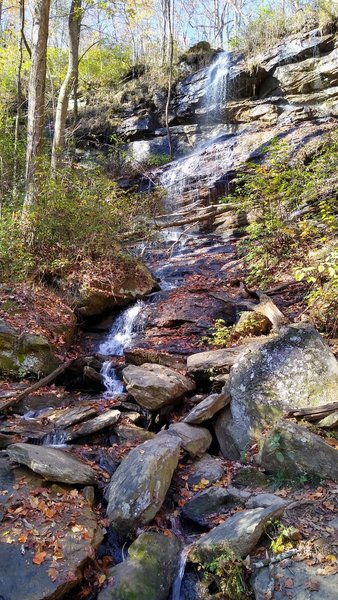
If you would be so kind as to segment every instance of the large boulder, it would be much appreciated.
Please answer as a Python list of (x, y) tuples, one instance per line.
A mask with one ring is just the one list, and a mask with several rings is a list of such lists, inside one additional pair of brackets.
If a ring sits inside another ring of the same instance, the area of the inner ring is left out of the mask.
[(49, 343), (45, 337), (28, 333), (19, 334), (21, 333), (3, 321), (0, 321), (0, 375), (15, 378), (21, 378), (30, 375), (41, 377), (47, 375), (57, 368), (60, 363), (59, 359), (55, 356)]
[(76, 484), (89, 485), (97, 482), (97, 475), (95, 471), (76, 457), (65, 451), (59, 449), (46, 447), (23, 443), (16, 443), (8, 447), (7, 451), (11, 459), (16, 462), (26, 466), (49, 481), (60, 482), (70, 484)]
[(145, 442), (130, 452), (113, 475), (108, 490), (108, 502), (107, 513), (112, 529), (122, 534), (127, 534), (149, 523), (155, 516), (161, 507), (172, 479), (173, 474), (178, 463), (180, 451), (180, 442), (179, 438), (161, 432), (154, 439)]
[(119, 262), (114, 277), (114, 269), (112, 278), (105, 277), (93, 276), (89, 272), (82, 277), (78, 287), (75, 299), (77, 311), (82, 315), (87, 317), (100, 315), (109, 309), (126, 305), (150, 293), (158, 288), (158, 283), (144, 263), (136, 258), (123, 256)]
[(295, 476), (308, 475), (323, 478), (331, 479), (338, 482), (338, 451), (327, 443), (321, 438), (304, 427), (295, 424), (289, 421), (281, 419), (269, 433), (265, 436), (262, 447), (257, 459), (258, 463), (268, 472), (277, 472), (287, 476)]
[(156, 411), (163, 407), (174, 403), (187, 393), (192, 392), (195, 388), (195, 384), (191, 379), (168, 367), (155, 364), (145, 363), (141, 367), (133, 365), (127, 366), (123, 371), (123, 377), (128, 391), (142, 407), (152, 411)]
[(98, 596), (98, 600), (132, 600), (137, 597), (137, 600), (167, 600), (176, 572), (180, 550), (180, 543), (174, 535), (166, 536), (160, 533), (152, 532), (144, 532), (129, 546), (128, 559), (109, 570), (109, 579), (110, 583)]
[(246, 557), (256, 545), (264, 533), (268, 520), (280, 517), (283, 513), (284, 508), (278, 504), (265, 508), (260, 508), (242, 511), (228, 518), (223, 524), (219, 525), (203, 536), (193, 545), (189, 554), (189, 558), (192, 562), (205, 563), (209, 563), (229, 550), (234, 552), (237, 556)]
[(338, 392), (338, 363), (328, 346), (315, 329), (311, 325), (298, 324), (284, 328), (278, 336), (258, 346), (253, 346), (244, 350), (231, 370), (229, 382), (229, 389), (231, 397), (230, 413), (224, 409), (219, 418), (223, 422), (216, 425), (217, 436), (222, 447), (222, 437), (224, 441), (223, 454), (230, 458), (226, 448), (231, 446), (231, 458), (233, 458), (246, 448), (247, 444), (260, 434), (266, 425), (277, 420), (286, 411), (297, 408), (313, 407), (336, 401)]

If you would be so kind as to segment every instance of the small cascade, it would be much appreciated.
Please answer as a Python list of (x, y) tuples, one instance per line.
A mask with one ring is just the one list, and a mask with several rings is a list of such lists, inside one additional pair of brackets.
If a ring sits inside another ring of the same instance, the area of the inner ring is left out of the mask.
[[(108, 356), (122, 356), (124, 348), (130, 346), (134, 337), (143, 330), (144, 320), (143, 316), (145, 305), (143, 301), (139, 300), (133, 305), (127, 308), (116, 318), (106, 339), (98, 348), (98, 353)], [(122, 392), (124, 388), (122, 381), (118, 379), (115, 368), (111, 365), (111, 359), (103, 363), (101, 373), (106, 390), (105, 395), (110, 398)]]
[(180, 557), (178, 565), (178, 571), (176, 576), (172, 587), (171, 598), (170, 600), (180, 600), (181, 594), (181, 588), (184, 575), (190, 546), (186, 546), (182, 551)]
[(43, 438), (42, 443), (43, 446), (54, 447), (64, 447), (68, 444), (66, 444), (67, 440), (67, 435), (65, 431), (61, 430), (56, 430), (56, 431), (48, 434)]

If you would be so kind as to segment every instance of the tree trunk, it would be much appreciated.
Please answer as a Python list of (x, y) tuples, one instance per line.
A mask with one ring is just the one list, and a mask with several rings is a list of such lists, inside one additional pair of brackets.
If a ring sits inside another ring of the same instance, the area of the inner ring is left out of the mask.
[(19, 52), (19, 60), (17, 70), (17, 79), (16, 83), (17, 93), (17, 106), (15, 122), (14, 141), (14, 152), (13, 175), (13, 197), (16, 197), (17, 193), (17, 182), (18, 160), (18, 148), (19, 134), (20, 122), (22, 99), (22, 74), (23, 54), (24, 36), (25, 14), (25, 7), (24, 0), (19, 0), (20, 20), (20, 34), (18, 50)]
[(32, 61), (30, 75), (28, 95), (27, 149), (26, 160), (26, 191), (23, 209), (23, 215), (27, 214), (30, 209), (34, 206), (38, 192), (38, 179), (36, 176), (36, 171), (37, 161), (42, 152), (43, 144), (44, 111), (45, 93), (47, 46), (49, 23), (50, 0), (35, 0), (33, 11), (32, 54)]
[(81, 4), (82, 0), (72, 0), (69, 17), (68, 26), (69, 48), (69, 57), (67, 74), (60, 89), (56, 111), (55, 126), (52, 153), (52, 158), (51, 165), (54, 174), (61, 159), (65, 144), (65, 129), (70, 95), (78, 76), (79, 50), (80, 31), (81, 27), (82, 9)]
[(173, 156), (173, 152), (172, 141), (169, 123), (169, 112), (171, 96), (172, 88), (173, 62), (174, 40), (173, 29), (174, 7), (174, 0), (167, 0), (168, 29), (169, 37), (169, 68), (168, 91), (167, 100), (166, 104), (165, 113), (165, 119), (168, 139), (169, 153), (171, 159)]

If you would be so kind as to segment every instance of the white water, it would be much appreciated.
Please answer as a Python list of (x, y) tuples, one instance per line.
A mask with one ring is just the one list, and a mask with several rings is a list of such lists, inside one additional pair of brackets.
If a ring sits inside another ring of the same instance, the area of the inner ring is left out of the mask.
[[(209, 147), (215, 144), (215, 155), (220, 151), (216, 143), (218, 138), (233, 132), (233, 127), (225, 125), (215, 127), (209, 139), (204, 138), (190, 154), (174, 162), (165, 169), (160, 177), (160, 183), (167, 191), (167, 199), (166, 203), (168, 211), (177, 209), (176, 199), (184, 197), (184, 193), (189, 195), (187, 199), (189, 206), (199, 203), (199, 189), (202, 187), (206, 188), (215, 181), (215, 171), (208, 166), (205, 175), (201, 169), (204, 154)], [(202, 97), (206, 116), (206, 124), (216, 124), (218, 114), (226, 104), (228, 95), (228, 83), (230, 67), (230, 54), (224, 51), (219, 53), (216, 58), (210, 65), (206, 74), (205, 83)], [(220, 175), (225, 171), (221, 170)]]
[(171, 600), (180, 600), (181, 594), (181, 588), (184, 575), (190, 546), (186, 546), (181, 553), (178, 567), (178, 571), (173, 584), (172, 589), (171, 596)]
[[(106, 339), (98, 348), (98, 353), (108, 356), (122, 356), (124, 348), (130, 346), (134, 337), (143, 330), (144, 320), (144, 315), (145, 303), (140, 300), (133, 305), (127, 308), (116, 318)], [(107, 360), (103, 364), (101, 372), (106, 391), (105, 393), (106, 397), (111, 397), (123, 392), (124, 387), (123, 382), (118, 379), (115, 368), (111, 366), (111, 361)]]
[(208, 69), (204, 97), (206, 106), (209, 111), (217, 111), (227, 102), (228, 88), (228, 80), (230, 65), (230, 57), (229, 53), (224, 51), (224, 52), (219, 53), (215, 61), (211, 63)]
[(61, 431), (56, 431), (52, 433), (49, 433), (43, 440), (42, 444), (43, 446), (54, 447), (67, 447), (67, 435), (64, 431), (60, 430)]

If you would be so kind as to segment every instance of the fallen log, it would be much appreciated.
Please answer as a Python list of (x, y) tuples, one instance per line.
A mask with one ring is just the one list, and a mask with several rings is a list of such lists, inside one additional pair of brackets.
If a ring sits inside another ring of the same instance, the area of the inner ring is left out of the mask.
[(297, 409), (289, 411), (285, 414), (285, 418), (295, 418), (304, 419), (310, 421), (315, 421), (319, 420), (328, 415), (334, 412), (338, 411), (338, 402), (335, 402), (316, 407), (311, 408)]
[(10, 399), (6, 399), (4, 403), (0, 404), (0, 412), (7, 409), (16, 404), (27, 396), (33, 392), (55, 380), (57, 376), (61, 374), (72, 364), (75, 359), (70, 359), (64, 362), (51, 373), (42, 379), (41, 379), (17, 394), (13, 395)]

